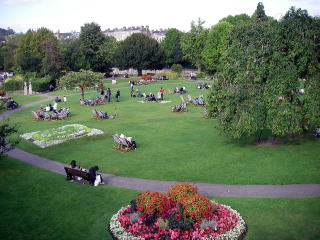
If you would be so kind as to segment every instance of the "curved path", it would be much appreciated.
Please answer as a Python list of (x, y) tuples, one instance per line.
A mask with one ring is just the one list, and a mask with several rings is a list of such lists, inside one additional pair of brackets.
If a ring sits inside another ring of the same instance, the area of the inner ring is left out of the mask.
[[(320, 197), (320, 184), (301, 184), (279, 185), (230, 185), (218, 184), (196, 183), (192, 183), (198, 187), (200, 193), (208, 196), (227, 197), (247, 197), (270, 198), (297, 198)], [(167, 181), (161, 181), (126, 177), (116, 176), (108, 174), (101, 174), (108, 185), (124, 188), (138, 190), (150, 190), (166, 192), (169, 186), (179, 182)], [(11, 157), (35, 166), (60, 174), (65, 175), (64, 168), (65, 164), (40, 157), (16, 148), (8, 152), (7, 155)], [(20, 108), (0, 114), (0, 119), (8, 116), (16, 111), (47, 101), (54, 98), (51, 96), (45, 99), (21, 106)]]

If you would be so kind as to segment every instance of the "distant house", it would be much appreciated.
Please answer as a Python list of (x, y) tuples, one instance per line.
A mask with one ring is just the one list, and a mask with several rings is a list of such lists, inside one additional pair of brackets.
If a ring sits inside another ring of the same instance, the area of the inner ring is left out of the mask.
[(65, 39), (78, 38), (80, 36), (80, 32), (70, 31), (72, 32), (66, 33), (60, 33), (60, 31), (57, 31), (59, 32), (55, 33), (56, 38), (59, 39)]
[[(119, 29), (117, 28), (111, 29), (107, 29), (104, 31), (102, 31), (103, 34), (114, 37), (117, 41), (121, 41), (132, 35), (134, 33), (142, 33), (148, 36), (153, 38), (159, 42), (161, 42), (164, 38), (167, 31), (162, 29), (158, 30), (149, 30), (149, 26), (140, 26), (142, 27), (136, 26), (138, 27), (124, 27)], [(54, 35), (59, 39), (63, 39), (78, 38), (80, 34), (79, 32), (61, 33), (59, 31)]]

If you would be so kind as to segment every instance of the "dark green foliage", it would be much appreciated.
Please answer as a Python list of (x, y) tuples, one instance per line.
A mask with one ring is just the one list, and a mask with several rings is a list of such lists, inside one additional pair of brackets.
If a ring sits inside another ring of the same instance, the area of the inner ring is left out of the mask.
[(263, 21), (267, 20), (267, 17), (264, 10), (264, 6), (262, 2), (259, 2), (257, 6), (257, 8), (254, 13), (252, 17), (254, 17), (252, 18), (256, 20), (254, 21), (260, 22), (258, 21)]
[(33, 91), (38, 92), (43, 92), (48, 91), (51, 79), (48, 77), (45, 77), (41, 78), (37, 78), (32, 81), (32, 85)]
[(80, 39), (76, 38), (74, 39), (63, 39), (59, 41), (60, 49), (60, 54), (62, 55), (65, 68), (68, 70), (74, 71), (78, 71), (81, 69), (88, 69), (89, 67), (84, 55), (82, 51), (81, 50), (81, 44)]
[(14, 147), (18, 142), (17, 140), (13, 140), (8, 138), (13, 134), (17, 132), (16, 126), (11, 126), (6, 122), (2, 122), (0, 126), (0, 158), (2, 158), (5, 154), (7, 152), (14, 148)]
[(171, 71), (172, 71), (179, 74), (182, 72), (183, 68), (181, 64), (173, 64), (171, 67)]
[(181, 45), (184, 56), (184, 59), (189, 61), (201, 71), (203, 64), (202, 56), (201, 55), (203, 50), (205, 46), (206, 39), (207, 39), (208, 30), (203, 27), (204, 21), (202, 21), (199, 17), (197, 25), (193, 20), (191, 24), (191, 29), (188, 33), (184, 34), (181, 40)]
[(306, 11), (292, 9), (278, 22), (266, 17), (263, 9), (263, 5), (259, 3), (254, 16), (256, 21), (246, 24), (238, 25), (234, 27), (228, 38), (228, 47), (222, 63), (223, 67), (218, 75), (218, 81), (214, 86), (209, 98), (210, 104), (208, 110), (210, 115), (219, 117), (220, 128), (224, 133), (233, 138), (256, 135), (259, 139), (263, 130), (269, 129), (274, 136), (297, 135), (315, 127), (320, 120), (316, 120), (319, 115), (320, 106), (319, 91), (319, 74), (319, 63), (317, 59), (319, 55), (319, 48), (317, 48), (317, 39), (319, 39), (319, 31), (317, 27), (317, 21), (308, 15)]
[(57, 79), (61, 76), (61, 72), (63, 68), (63, 60), (61, 54), (60, 56), (60, 52), (57, 39), (50, 38), (48, 39), (43, 41), (42, 43), (42, 47), (44, 54), (44, 56), (42, 60), (42, 75), (47, 75), (51, 77), (51, 79), (55, 81)]
[(167, 34), (166, 32), (165, 38), (161, 43), (161, 47), (163, 48), (165, 60), (165, 63), (169, 65), (180, 63), (184, 63), (183, 57), (183, 53), (181, 47), (181, 39), (183, 35), (183, 32), (179, 31), (178, 29), (172, 28), (167, 30)]
[(80, 40), (81, 50), (90, 69), (94, 71), (103, 72), (110, 72), (110, 61), (107, 60), (105, 55), (109, 52), (104, 50), (104, 46), (105, 42), (111, 41), (104, 36), (99, 25), (93, 22), (91, 23), (87, 23), (81, 27)]
[(115, 53), (115, 62), (118, 67), (122, 69), (133, 68), (138, 70), (138, 74), (141, 75), (143, 69), (160, 69), (163, 65), (163, 51), (160, 47), (159, 43), (155, 40), (141, 33), (135, 33), (120, 43)]

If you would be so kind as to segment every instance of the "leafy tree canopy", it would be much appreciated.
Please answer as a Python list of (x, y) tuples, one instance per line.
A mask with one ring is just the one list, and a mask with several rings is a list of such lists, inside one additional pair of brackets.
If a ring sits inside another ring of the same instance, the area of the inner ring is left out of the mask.
[(84, 94), (85, 88), (89, 87), (93, 87), (101, 81), (103, 80), (103, 74), (90, 71), (91, 70), (80, 70), (80, 72), (69, 72), (65, 75), (60, 78), (58, 82), (58, 86), (62, 88), (72, 89), (75, 87), (79, 87), (81, 91), (83, 100), (84, 98)]
[(203, 62), (202, 64), (202, 59), (201, 55), (204, 48), (205, 44), (207, 38), (208, 30), (203, 27), (204, 21), (203, 21), (199, 18), (197, 23), (196, 25), (194, 21), (192, 21), (191, 25), (191, 29), (188, 33), (184, 34), (181, 41), (181, 45), (184, 56), (185, 59), (189, 61), (196, 66), (199, 70), (200, 72)]
[(160, 69), (163, 65), (163, 52), (158, 42), (155, 40), (141, 33), (135, 33), (120, 43), (115, 53), (115, 61), (117, 66), (122, 69), (133, 68), (138, 70), (138, 75), (141, 75), (143, 69)]
[(164, 39), (161, 43), (161, 47), (163, 48), (165, 59), (165, 63), (169, 65), (176, 64), (180, 63), (180, 64), (184, 62), (183, 57), (183, 53), (181, 47), (181, 39), (183, 35), (183, 32), (179, 31), (178, 29), (172, 28), (167, 30), (167, 32)]

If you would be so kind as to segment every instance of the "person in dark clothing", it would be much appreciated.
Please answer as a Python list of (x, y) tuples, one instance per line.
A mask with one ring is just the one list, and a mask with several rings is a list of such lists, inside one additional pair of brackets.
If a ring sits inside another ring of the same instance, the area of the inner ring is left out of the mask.
[(116, 98), (117, 103), (118, 102), (120, 101), (120, 91), (118, 88), (115, 96)]
[(90, 184), (95, 185), (93, 186), (98, 186), (100, 184), (104, 184), (104, 182), (102, 178), (101, 174), (97, 174), (97, 172), (99, 169), (99, 167), (98, 166), (94, 166), (89, 169), (90, 180)]
[(108, 102), (112, 101), (111, 100), (111, 90), (112, 89), (108, 88), (106, 94), (108, 98)]

